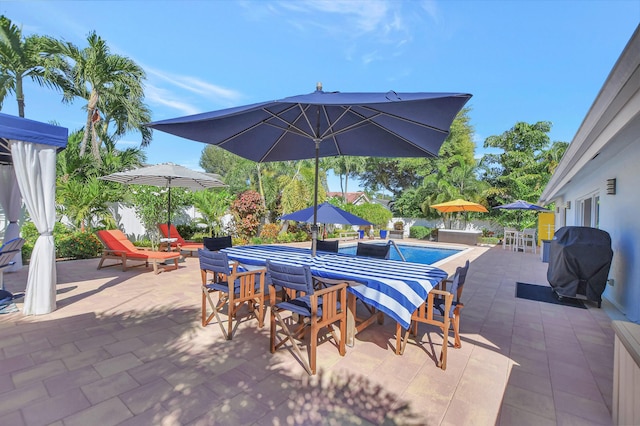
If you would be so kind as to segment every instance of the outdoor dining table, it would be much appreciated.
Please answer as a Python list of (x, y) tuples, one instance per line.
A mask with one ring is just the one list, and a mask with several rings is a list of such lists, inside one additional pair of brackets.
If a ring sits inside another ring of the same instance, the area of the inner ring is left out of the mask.
[(378, 259), (339, 253), (327, 253), (319, 252), (313, 257), (309, 249), (284, 246), (266, 245), (257, 246), (240, 246), (222, 249), (227, 255), (229, 259), (237, 261), (246, 268), (266, 266), (266, 260), (297, 266), (308, 265), (314, 277), (334, 281), (345, 281), (349, 283), (347, 309), (347, 345), (353, 346), (356, 332), (355, 317), (355, 303), (357, 298), (394, 319), (405, 329), (409, 327), (412, 314), (426, 299), (429, 292), (449, 275), (446, 272), (430, 265), (392, 260)]

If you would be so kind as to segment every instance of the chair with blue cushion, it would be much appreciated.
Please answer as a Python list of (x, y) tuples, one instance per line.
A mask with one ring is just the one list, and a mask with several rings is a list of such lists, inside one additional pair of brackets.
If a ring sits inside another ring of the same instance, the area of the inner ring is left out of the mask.
[(338, 253), (339, 249), (339, 241), (337, 240), (331, 241), (321, 240), (317, 240), (316, 243), (316, 250), (319, 251)]
[[(200, 249), (198, 251), (202, 282), (202, 327), (206, 326), (215, 318), (219, 324), (224, 336), (228, 340), (232, 339), (234, 327), (233, 320), (237, 315), (238, 311), (243, 305), (247, 304), (251, 314), (257, 318), (259, 327), (262, 328), (264, 323), (265, 281), (266, 268), (262, 268), (238, 273), (238, 263), (229, 261), (226, 253)], [(225, 305), (227, 305), (227, 330), (224, 326), (219, 314)], [(218, 300), (215, 304), (211, 293), (218, 293)], [(210, 315), (207, 311), (207, 301), (212, 310)]]
[[(437, 363), (441, 369), (446, 370), (446, 367), (449, 329), (453, 326), (454, 332), (454, 347), (461, 348), (459, 333), (459, 323), (460, 311), (464, 305), (460, 301), (461, 294), (469, 267), (469, 261), (467, 260), (464, 267), (458, 267), (452, 279), (443, 280), (438, 286), (429, 292), (427, 299), (412, 315), (410, 325), (403, 338), (401, 334), (401, 327), (398, 322), (396, 329), (396, 354), (403, 354), (410, 333), (417, 336), (418, 324), (425, 323), (439, 327), (442, 333), (443, 341), (440, 357)], [(450, 290), (446, 290), (447, 282), (452, 284)], [(454, 294), (457, 299), (454, 301)]]
[(3, 270), (10, 267), (15, 264), (15, 257), (21, 254), (21, 249), (25, 242), (25, 240), (21, 238), (16, 238), (5, 242), (0, 248), (0, 288), (4, 291)]
[(383, 245), (375, 244), (364, 243), (358, 242), (356, 251), (356, 255), (381, 259), (388, 259), (390, 251), (390, 245), (388, 244)]
[[(267, 260), (267, 271), (270, 276), (271, 282), (269, 288), (271, 312), (270, 335), (270, 347), (271, 353), (284, 346), (287, 341), (291, 342), (291, 347), (304, 367), (310, 375), (316, 374), (316, 351), (319, 333), (322, 328), (327, 327), (337, 345), (341, 356), (345, 356), (346, 322), (346, 291), (347, 283), (341, 283), (329, 286), (320, 290), (314, 290), (312, 277), (309, 266), (295, 266), (278, 263)], [(309, 339), (307, 346), (307, 357), (303, 356), (298, 341), (302, 341), (307, 335)], [(283, 297), (281, 301), (276, 301), (275, 285), (283, 289)], [(339, 337), (336, 333), (334, 324), (339, 322)], [(285, 316), (288, 311), (291, 315)]]
[[(451, 324), (454, 331), (454, 347), (459, 348), (461, 347), (461, 342), (459, 334), (460, 313), (464, 305), (461, 301), (461, 297), (470, 264), (468, 259), (463, 267), (457, 267), (453, 278), (444, 280), (440, 284), (440, 290), (446, 290), (447, 283), (451, 285), (449, 292), (453, 294), (455, 298), (449, 311), (449, 316), (451, 320)], [(440, 305), (440, 310), (442, 315), (447, 311)]]
[(224, 248), (228, 248), (232, 247), (232, 239), (230, 235), (226, 236), (220, 237), (203, 237), (203, 243), (205, 248), (211, 251), (218, 251)]

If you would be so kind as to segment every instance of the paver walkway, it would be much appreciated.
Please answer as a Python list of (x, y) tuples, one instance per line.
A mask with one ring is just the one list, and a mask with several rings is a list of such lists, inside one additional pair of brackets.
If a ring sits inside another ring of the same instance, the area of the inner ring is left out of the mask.
[[(318, 367), (323, 372), (311, 380), (289, 352), (269, 353), (268, 322), (261, 331), (254, 320), (242, 323), (231, 341), (224, 341), (217, 325), (200, 327), (200, 276), (197, 258), (187, 258), (178, 269), (156, 275), (139, 267), (123, 273), (119, 268), (96, 269), (98, 259), (58, 262), (58, 309), (49, 315), (25, 317), (20, 313), (0, 315), (0, 425), (179, 425), (246, 424), (269, 425), (300, 424), (381, 424), (386, 417), (387, 424), (480, 425), (611, 424), (613, 341), (611, 318), (617, 312), (605, 301), (601, 310), (589, 302), (587, 310), (515, 299), (516, 281), (545, 285), (547, 264), (541, 262), (540, 255), (516, 253), (497, 247), (476, 247), (440, 266), (450, 274), (468, 258), (472, 262), (463, 295), (464, 307), (461, 324), (462, 349), (449, 349), (447, 371), (437, 369), (427, 337), (422, 347), (410, 343), (402, 357), (393, 352), (395, 325), (390, 319), (357, 335), (355, 346), (342, 358), (330, 341), (318, 346)], [(27, 266), (22, 271), (4, 274), (7, 289), (15, 293), (25, 289)], [(440, 339), (434, 330), (430, 335), (436, 348)], [(424, 325), (421, 331), (433, 331)]]

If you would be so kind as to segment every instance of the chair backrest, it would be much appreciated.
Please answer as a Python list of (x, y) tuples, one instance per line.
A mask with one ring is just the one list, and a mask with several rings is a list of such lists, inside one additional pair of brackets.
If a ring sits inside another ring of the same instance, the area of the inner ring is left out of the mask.
[(95, 233), (105, 246), (107, 249), (123, 251), (128, 252), (138, 252), (138, 249), (131, 242), (122, 231), (116, 229), (112, 230), (100, 230)]
[(203, 237), (203, 243), (205, 248), (211, 251), (218, 251), (224, 248), (232, 247), (232, 239), (230, 235), (229, 236), (219, 237)]
[(324, 251), (337, 253), (339, 250), (339, 242), (338, 240), (330, 241), (321, 240), (317, 240), (316, 243), (316, 250), (320, 251)]
[(376, 258), (383, 259), (389, 259), (390, 245), (387, 244), (383, 245), (363, 243), (358, 242), (356, 253), (357, 256), (363, 256)]
[(0, 268), (8, 267), (14, 263), (14, 258), (19, 254), (21, 249), (25, 242), (25, 240), (21, 238), (15, 238), (4, 243), (0, 248)]
[(167, 224), (165, 223), (161, 223), (163, 224), (158, 224), (158, 226), (164, 238), (169, 238), (169, 234), (171, 239), (172, 238), (177, 238), (177, 241), (173, 244), (184, 244), (185, 240), (181, 237), (177, 229), (174, 224), (170, 224), (170, 235), (169, 232), (169, 228)]
[(456, 296), (456, 301), (459, 302), (461, 297), (462, 292), (465, 282), (469, 267), (470, 263), (468, 259), (464, 266), (458, 267), (457, 266), (456, 271), (452, 281), (452, 286), (450, 292)]
[(8, 241), (4, 242), (2, 246), (0, 248), (0, 252), (4, 252), (11, 251), (21, 250), (22, 246), (24, 245), (25, 241), (23, 238), (15, 238)]
[(210, 251), (205, 249), (198, 249), (200, 268), (202, 270), (210, 271), (216, 273), (221, 273), (229, 276), (230, 271), (229, 262), (227, 254), (223, 252)]
[(279, 286), (299, 292), (303, 292), (308, 295), (313, 294), (313, 282), (309, 266), (294, 266), (273, 262), (267, 259), (266, 265), (267, 267), (267, 273), (270, 277), (272, 285)]

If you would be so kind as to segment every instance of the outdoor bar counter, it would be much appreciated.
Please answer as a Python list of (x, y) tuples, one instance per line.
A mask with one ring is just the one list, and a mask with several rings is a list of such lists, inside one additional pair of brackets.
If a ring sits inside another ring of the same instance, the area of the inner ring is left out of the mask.
[(455, 243), (470, 245), (477, 245), (478, 239), (481, 235), (481, 231), (468, 231), (462, 230), (442, 229), (438, 229), (438, 236), (437, 238), (438, 242)]

